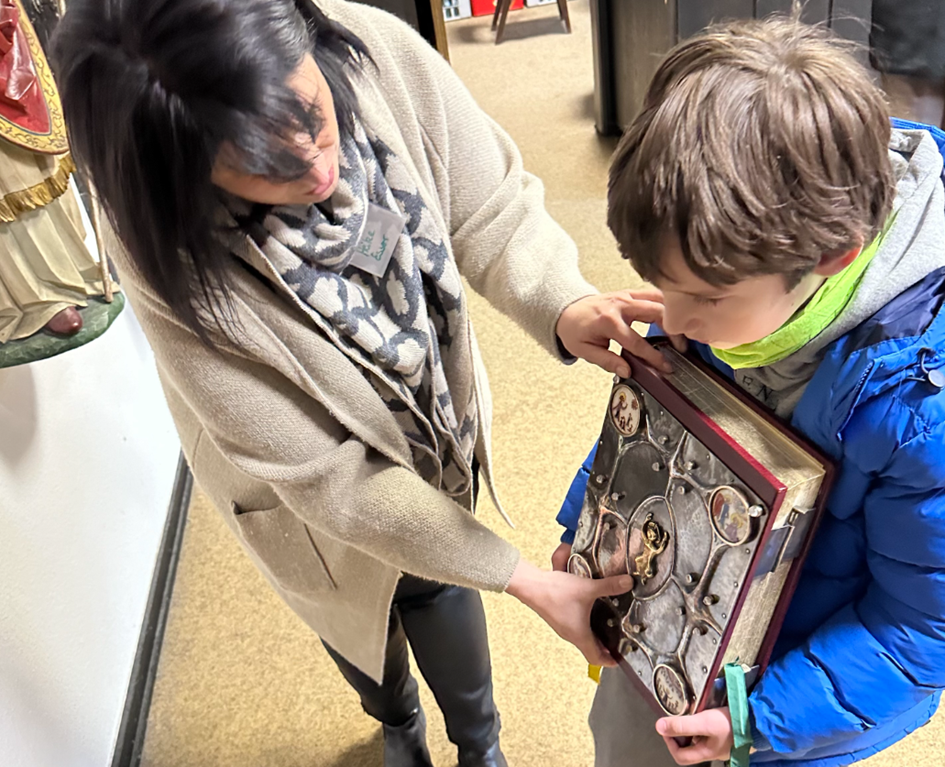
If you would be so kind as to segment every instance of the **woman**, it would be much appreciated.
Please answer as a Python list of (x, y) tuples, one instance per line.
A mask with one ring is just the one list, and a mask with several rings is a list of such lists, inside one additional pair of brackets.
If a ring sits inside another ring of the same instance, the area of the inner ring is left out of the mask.
[(154, 349), (166, 393), (195, 477), (285, 601), (318, 633), (369, 713), (385, 724), (385, 765), (428, 765), (423, 716), (407, 664), (406, 637), (441, 706), (461, 765), (502, 765), (484, 619), (476, 589), (506, 591), (530, 606), (596, 664), (605, 658), (587, 626), (594, 598), (628, 590), (628, 582), (588, 582), (563, 573), (545, 572), (521, 560), (515, 548), (477, 522), (472, 513), (479, 475), (492, 492), (489, 444), (490, 397), (469, 321), (460, 275), (563, 360), (579, 354), (615, 372), (625, 364), (606, 348), (611, 338), (640, 351), (624, 315), (642, 311), (629, 296), (597, 296), (577, 272), (575, 246), (543, 210), (541, 185), (523, 169), (513, 142), (481, 112), (445, 62), (407, 27), (383, 12), (339, 0), (131, 0), (74, 0), (56, 36), (55, 55), (75, 155), (94, 181), (125, 252), (115, 254), (127, 293)]

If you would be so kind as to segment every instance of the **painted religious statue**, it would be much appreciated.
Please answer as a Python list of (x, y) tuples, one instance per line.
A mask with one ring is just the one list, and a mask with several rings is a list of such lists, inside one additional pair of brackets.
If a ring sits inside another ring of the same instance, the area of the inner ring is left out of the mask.
[(120, 294), (114, 294), (105, 259), (96, 261), (85, 246), (85, 234), (78, 203), (69, 183), (73, 169), (59, 97), (47, 60), (20, 0), (0, 0), (0, 367), (24, 363), (63, 352), (96, 338), (108, 327), (123, 305)]

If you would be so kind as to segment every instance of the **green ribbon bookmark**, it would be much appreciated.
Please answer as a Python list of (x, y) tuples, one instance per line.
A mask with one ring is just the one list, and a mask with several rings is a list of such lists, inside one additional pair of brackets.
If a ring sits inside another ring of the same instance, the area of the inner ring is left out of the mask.
[(734, 742), (729, 762), (730, 767), (749, 767), (750, 759), (750, 751), (753, 744), (750, 724), (748, 698), (745, 680), (745, 668), (736, 662), (727, 664), (724, 669), (727, 689), (728, 705), (733, 728)]

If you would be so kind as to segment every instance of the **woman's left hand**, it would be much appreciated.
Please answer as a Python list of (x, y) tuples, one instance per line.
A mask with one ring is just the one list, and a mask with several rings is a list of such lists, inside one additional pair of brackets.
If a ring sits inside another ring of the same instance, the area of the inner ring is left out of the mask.
[(575, 645), (584, 655), (589, 664), (601, 666), (614, 666), (615, 662), (600, 640), (592, 633), (590, 617), (593, 606), (597, 599), (625, 594), (633, 588), (633, 579), (630, 575), (615, 576), (599, 579), (589, 579), (564, 572), (542, 570), (520, 558), (505, 592), (514, 596), (537, 613), (559, 636)]
[(557, 323), (556, 333), (565, 349), (573, 355), (584, 359), (622, 377), (629, 377), (630, 371), (628, 363), (617, 354), (609, 351), (609, 343), (614, 340), (625, 350), (639, 357), (660, 370), (671, 373), (671, 368), (666, 359), (632, 328), (632, 322), (659, 323), (663, 315), (663, 296), (657, 289), (633, 291), (622, 291), (585, 297), (569, 305), (562, 313)]
[[(733, 731), (729, 709), (725, 708), (709, 709), (693, 716), (666, 717), (659, 719), (656, 724), (657, 731), (663, 738), (674, 760), (680, 765), (691, 765), (711, 761), (724, 761), (729, 759), (734, 743)], [(674, 738), (692, 738), (692, 744), (681, 748)]]

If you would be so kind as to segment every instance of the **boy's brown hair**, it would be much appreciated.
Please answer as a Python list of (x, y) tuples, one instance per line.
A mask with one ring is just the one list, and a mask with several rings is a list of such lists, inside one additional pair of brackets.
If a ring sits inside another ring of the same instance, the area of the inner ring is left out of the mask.
[(705, 282), (721, 286), (763, 274), (785, 274), (789, 289), (825, 255), (843, 253), (878, 236), (891, 210), (895, 187), (887, 149), (891, 129), (884, 97), (849, 51), (851, 46), (832, 37), (827, 30), (784, 17), (718, 25), (678, 45), (664, 60), (649, 87), (642, 110), (619, 144), (610, 172), (608, 221), (623, 254), (646, 280), (660, 277), (660, 257), (667, 243), (677, 238), (688, 267)]

